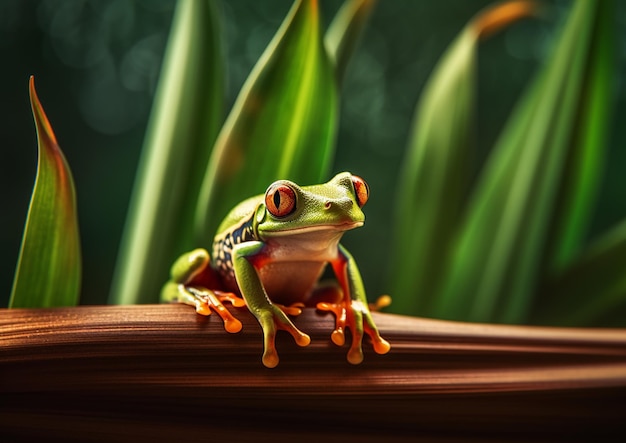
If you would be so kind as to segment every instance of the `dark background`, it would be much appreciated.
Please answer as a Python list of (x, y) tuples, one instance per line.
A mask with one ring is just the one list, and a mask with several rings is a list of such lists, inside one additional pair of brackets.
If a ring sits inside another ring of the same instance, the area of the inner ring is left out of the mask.
[[(82, 304), (106, 303), (119, 242), (174, 5), (173, 0), (70, 0), (0, 0), (0, 271), (0, 307), (7, 303), (36, 169), (36, 136), (30, 111), (27, 85), (30, 74), (35, 75), (38, 93), (72, 169), (76, 183), (84, 264)], [(373, 192), (365, 211), (368, 219), (365, 227), (346, 236), (345, 243), (356, 257), (371, 295), (383, 293), (391, 207), (398, 191), (395, 182), (406, 145), (409, 127), (420, 91), (437, 60), (470, 18), (491, 0), (441, 0), (437, 2), (406, 0), (380, 1), (345, 78), (337, 154), (333, 172), (348, 170), (366, 178)], [(479, 59), (479, 101), (477, 111), (477, 134), (480, 157), (486, 155), (514, 103), (547, 53), (557, 26), (563, 19), (571, 3), (567, 1), (547, 1), (546, 18), (521, 22), (481, 45)], [(222, 2), (224, 51), (227, 61), (227, 112), (245, 78), (291, 6), (291, 0)], [(626, 114), (626, 90), (622, 80), (626, 71), (626, 2), (617, 2), (615, 109), (609, 155), (592, 235), (605, 230), (626, 215), (626, 132), (623, 128)], [(328, 25), (341, 2), (320, 1), (325, 21)]]

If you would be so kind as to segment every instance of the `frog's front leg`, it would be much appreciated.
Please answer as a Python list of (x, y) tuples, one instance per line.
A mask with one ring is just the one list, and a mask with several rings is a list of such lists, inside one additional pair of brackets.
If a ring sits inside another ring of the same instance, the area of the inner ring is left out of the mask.
[(274, 367), (278, 364), (279, 360), (275, 345), (276, 332), (280, 329), (285, 330), (291, 334), (299, 346), (307, 346), (310, 342), (310, 337), (297, 329), (282, 310), (270, 301), (256, 270), (254, 263), (263, 260), (262, 250), (264, 246), (263, 242), (253, 241), (238, 244), (233, 247), (232, 260), (236, 281), (248, 308), (252, 314), (256, 317), (262, 328), (264, 336), (264, 351), (262, 359), (264, 365), (270, 368)]
[(352, 337), (352, 344), (347, 356), (348, 361), (353, 364), (359, 364), (363, 361), (362, 342), (364, 333), (368, 334), (372, 340), (372, 344), (376, 353), (385, 355), (390, 349), (390, 344), (381, 337), (371, 315), (360, 273), (355, 261), (346, 249), (339, 245), (339, 253), (337, 259), (331, 262), (333, 268), (343, 293), (343, 299), (337, 303), (317, 303), (317, 309), (334, 312), (336, 319), (336, 325), (331, 337), (332, 341), (340, 347), (345, 343), (345, 328), (350, 329)]
[(210, 259), (208, 252), (204, 249), (197, 249), (182, 255), (176, 260), (171, 269), (171, 279), (164, 286), (161, 293), (162, 300), (170, 302), (175, 301), (196, 307), (196, 312), (203, 315), (210, 315), (213, 309), (223, 320), (225, 330), (232, 333), (239, 332), (242, 328), (241, 322), (232, 316), (223, 304), (224, 300), (236, 307), (245, 306), (245, 302), (234, 294), (215, 290), (219, 285), (214, 272), (209, 265)]

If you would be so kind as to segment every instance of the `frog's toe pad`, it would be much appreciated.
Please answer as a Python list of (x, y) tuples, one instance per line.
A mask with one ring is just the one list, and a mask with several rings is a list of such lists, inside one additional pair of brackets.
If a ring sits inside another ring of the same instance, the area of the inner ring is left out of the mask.
[(337, 328), (332, 332), (331, 337), (332, 342), (338, 346), (343, 346), (345, 343), (345, 335), (343, 329), (344, 328)]
[(295, 303), (289, 306), (281, 305), (283, 304), (274, 303), (275, 307), (276, 306), (287, 315), (293, 316), (297, 316), (301, 314), (302, 310), (305, 306), (303, 303)]
[(262, 357), (262, 361), (264, 366), (268, 368), (273, 368), (277, 366), (279, 362), (279, 359), (278, 354), (275, 348), (271, 349), (266, 349)]
[[(265, 340), (265, 346), (262, 361), (264, 365), (269, 368), (273, 368), (277, 366), (279, 362), (279, 359), (275, 344), (275, 333), (273, 332), (268, 335)], [(297, 345), (303, 347), (308, 346), (311, 341), (309, 335), (305, 334), (298, 330), (289, 328), (287, 330), (293, 337)]]
[(352, 364), (355, 365), (362, 363), (362, 362), (364, 358), (363, 353), (360, 347), (358, 348), (351, 348), (347, 355), (347, 361)]
[(389, 352), (391, 348), (391, 347), (390, 343), (386, 340), (379, 336), (376, 338), (372, 337), (372, 345), (374, 349), (374, 351), (378, 354), (385, 354)]
[(370, 311), (375, 312), (381, 311), (383, 309), (391, 305), (392, 303), (392, 298), (388, 295), (382, 295), (373, 303), (368, 304)]
[(224, 327), (227, 332), (232, 333), (237, 333), (241, 331), (243, 327), (242, 323), (238, 320), (233, 317), (234, 318), (224, 319)]
[(364, 332), (370, 337), (374, 351), (378, 354), (385, 354), (389, 352), (391, 348), (391, 346), (389, 342), (383, 338), (382, 338), (371, 317), (368, 317), (364, 323)]
[(308, 346), (311, 342), (310, 336), (308, 334), (302, 333), (298, 331), (298, 333), (296, 334), (292, 334), (297, 345), (303, 347), (304, 347)]
[(207, 316), (211, 314), (212, 312), (209, 306), (206, 302), (199, 301), (196, 305), (196, 312), (201, 315)]

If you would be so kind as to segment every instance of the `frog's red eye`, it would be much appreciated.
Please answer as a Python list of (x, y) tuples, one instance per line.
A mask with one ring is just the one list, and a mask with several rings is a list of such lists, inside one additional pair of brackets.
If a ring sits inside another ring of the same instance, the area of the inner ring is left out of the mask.
[(265, 195), (265, 204), (269, 212), (276, 217), (284, 217), (293, 213), (296, 208), (296, 195), (294, 190), (286, 184), (278, 184), (276, 185), (272, 185), (267, 191)]
[(361, 177), (353, 175), (351, 178), (354, 187), (357, 203), (360, 208), (365, 205), (368, 200), (369, 196), (369, 188), (367, 184)]

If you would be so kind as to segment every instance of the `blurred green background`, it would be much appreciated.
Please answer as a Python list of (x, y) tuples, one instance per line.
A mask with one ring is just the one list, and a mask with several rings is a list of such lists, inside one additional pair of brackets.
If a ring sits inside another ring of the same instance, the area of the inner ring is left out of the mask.
[[(0, 151), (0, 307), (7, 304), (36, 167), (36, 137), (28, 100), (27, 77), (35, 75), (41, 100), (71, 166), (76, 181), (84, 263), (82, 304), (106, 303), (135, 171), (174, 7), (174, 1), (128, 0), (107, 1), (85, 0), (68, 1), (0, 0), (0, 51), (3, 68), (0, 72), (0, 131), (4, 143)], [(390, 237), (389, 229), (398, 172), (406, 146), (410, 122), (423, 85), (441, 54), (473, 15), (492, 1), (444, 0), (435, 3), (406, 0), (379, 1), (343, 84), (337, 155), (332, 172), (348, 170), (367, 179), (373, 194), (365, 210), (368, 219), (364, 228), (346, 235), (344, 243), (357, 259), (371, 298), (387, 291), (384, 284)], [(571, 3), (567, 1), (548, 1), (544, 19), (524, 20), (481, 45), (479, 56), (479, 94), (476, 132), (481, 156), (492, 146), (510, 110), (549, 49), (556, 27), (561, 23)], [(222, 2), (224, 51), (227, 59), (227, 110), (248, 74), (290, 8), (292, 0), (254, 1)], [(626, 113), (626, 2), (617, 2), (617, 83), (609, 155), (592, 232), (602, 232), (626, 215), (626, 179), (622, 171), (626, 165), (626, 134), (621, 125)], [(330, 21), (341, 2), (320, 1), (326, 24)], [(161, 281), (168, 277), (155, 275)]]

